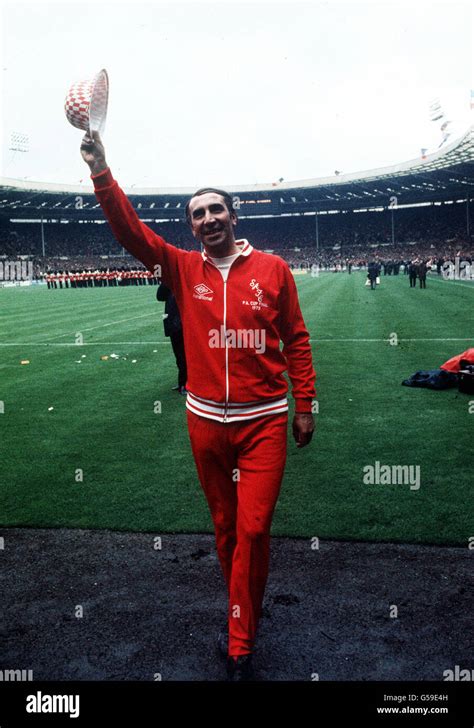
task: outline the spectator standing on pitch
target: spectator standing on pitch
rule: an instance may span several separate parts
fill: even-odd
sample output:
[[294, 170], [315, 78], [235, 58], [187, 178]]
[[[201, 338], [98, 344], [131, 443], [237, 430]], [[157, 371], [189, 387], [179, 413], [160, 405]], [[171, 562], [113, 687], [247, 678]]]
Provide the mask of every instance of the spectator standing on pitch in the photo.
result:
[[420, 288], [426, 288], [427, 265], [427, 263], [423, 260], [421, 260], [418, 265], [418, 275], [420, 283]]
[[157, 300], [165, 302], [165, 313], [163, 321], [165, 336], [169, 337], [175, 357], [178, 370], [178, 385], [172, 389], [179, 391], [180, 395], [186, 395], [186, 387], [187, 371], [183, 332], [180, 314], [175, 298], [172, 291], [162, 283], [158, 287], [156, 296]]
[[198, 190], [186, 205], [186, 217], [195, 238], [203, 244], [203, 252], [181, 250], [171, 245], [140, 220], [133, 207], [112, 176], [99, 135], [95, 132], [93, 138], [85, 135], [80, 152], [90, 168], [96, 195], [118, 241], [155, 273], [158, 265], [163, 282], [173, 290], [182, 316], [188, 369], [187, 390], [188, 430], [199, 479], [206, 496], [214, 523], [217, 550], [228, 591], [228, 628], [220, 634], [219, 649], [227, 655], [227, 673], [230, 681], [252, 680], [252, 656], [269, 568], [271, 521], [281, 486], [286, 458], [288, 411], [287, 384], [282, 372], [288, 370], [296, 407], [291, 431], [299, 448], [310, 443], [314, 428], [312, 412], [315, 379], [309, 336], [301, 312], [294, 278], [287, 264], [279, 257], [256, 250], [247, 240], [236, 240], [233, 233], [238, 220], [229, 193], [211, 188]]
[[409, 269], [409, 277], [410, 287], [416, 287], [416, 281], [418, 273], [418, 264], [416, 260], [412, 260], [411, 262], [410, 260], [408, 271]]
[[378, 274], [379, 276], [380, 269], [376, 262], [372, 260], [368, 265], [368, 276], [370, 283], [370, 287], [373, 291], [376, 287], [376, 281]]

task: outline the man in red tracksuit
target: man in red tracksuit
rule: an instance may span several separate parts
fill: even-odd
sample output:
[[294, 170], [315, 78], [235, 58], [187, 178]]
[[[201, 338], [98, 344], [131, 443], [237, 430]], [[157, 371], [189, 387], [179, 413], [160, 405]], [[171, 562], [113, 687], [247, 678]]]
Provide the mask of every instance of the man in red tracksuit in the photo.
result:
[[173, 291], [181, 314], [188, 362], [187, 403], [188, 430], [199, 479], [209, 505], [215, 529], [217, 551], [228, 589], [228, 634], [220, 635], [220, 651], [226, 646], [228, 678], [233, 681], [252, 679], [252, 655], [268, 573], [271, 522], [285, 468], [288, 414], [287, 383], [282, 373], [288, 369], [295, 405], [293, 432], [298, 448], [310, 443], [314, 427], [312, 412], [315, 376], [308, 334], [301, 313], [294, 279], [287, 264], [279, 257], [255, 250], [247, 240], [235, 240], [234, 231], [237, 220], [230, 196], [222, 190], [200, 189], [190, 200], [185, 211], [194, 236], [203, 246], [203, 252], [181, 250], [171, 245], [140, 221], [133, 207], [112, 176], [99, 135], [95, 132], [92, 139], [86, 133], [80, 150], [89, 166], [97, 197], [119, 243], [126, 248]]

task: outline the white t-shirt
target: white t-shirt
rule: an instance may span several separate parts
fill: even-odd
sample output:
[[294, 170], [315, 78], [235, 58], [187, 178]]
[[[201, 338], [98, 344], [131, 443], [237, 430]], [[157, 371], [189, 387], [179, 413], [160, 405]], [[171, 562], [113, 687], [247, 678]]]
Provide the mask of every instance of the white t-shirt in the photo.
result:
[[230, 268], [233, 262], [241, 253], [239, 252], [229, 256], [217, 258], [212, 257], [208, 256], [209, 258], [216, 266], [220, 271], [224, 281], [227, 280]]

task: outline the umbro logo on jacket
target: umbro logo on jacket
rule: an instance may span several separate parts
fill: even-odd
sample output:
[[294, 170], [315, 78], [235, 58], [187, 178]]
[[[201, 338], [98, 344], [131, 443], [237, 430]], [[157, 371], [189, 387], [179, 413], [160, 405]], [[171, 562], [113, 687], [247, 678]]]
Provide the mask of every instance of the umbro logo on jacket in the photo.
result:
[[[92, 177], [97, 197], [119, 243], [153, 272], [157, 264], [161, 267], [163, 283], [173, 291], [181, 314], [188, 367], [187, 408], [198, 415], [222, 422], [234, 422], [288, 411], [287, 382], [283, 374], [288, 370], [297, 412], [311, 412], [315, 391], [315, 379], [309, 338], [300, 309], [294, 278], [287, 264], [280, 257], [258, 251], [246, 240], [235, 241], [241, 252], [232, 263], [226, 281], [206, 252], [186, 251], [174, 247], [140, 221], [130, 202], [108, 170]], [[264, 331], [265, 349], [257, 351], [253, 346], [232, 346], [231, 342], [242, 338], [226, 336], [226, 332], [253, 331]], [[210, 346], [210, 332], [224, 330], [225, 346]]]

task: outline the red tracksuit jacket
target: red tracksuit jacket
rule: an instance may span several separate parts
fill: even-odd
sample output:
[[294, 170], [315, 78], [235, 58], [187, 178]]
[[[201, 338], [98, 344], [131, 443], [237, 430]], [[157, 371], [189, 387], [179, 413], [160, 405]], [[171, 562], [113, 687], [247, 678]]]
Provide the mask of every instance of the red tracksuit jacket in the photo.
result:
[[187, 385], [187, 408], [199, 415], [222, 422], [234, 422], [287, 411], [287, 382], [282, 373], [288, 368], [297, 413], [312, 412], [312, 401], [315, 396], [315, 379], [309, 338], [300, 309], [295, 282], [289, 267], [280, 257], [255, 250], [246, 240], [235, 241], [241, 250], [241, 255], [235, 259], [224, 282], [221, 273], [204, 252], [184, 251], [171, 245], [140, 221], [130, 202], [108, 170], [92, 177], [97, 197], [118, 241], [151, 271], [161, 276], [163, 283], [173, 290], [182, 318], [188, 374]]

